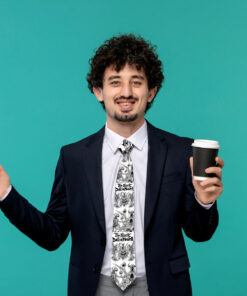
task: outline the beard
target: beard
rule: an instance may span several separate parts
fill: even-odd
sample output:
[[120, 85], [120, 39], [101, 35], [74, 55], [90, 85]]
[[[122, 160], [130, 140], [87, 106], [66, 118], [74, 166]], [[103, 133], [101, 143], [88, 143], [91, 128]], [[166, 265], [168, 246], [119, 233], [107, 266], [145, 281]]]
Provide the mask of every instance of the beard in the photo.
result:
[[127, 114], [123, 115], [120, 115], [115, 112], [114, 117], [117, 120], [121, 122], [131, 122], [137, 119], [138, 115], [137, 113], [132, 115]]

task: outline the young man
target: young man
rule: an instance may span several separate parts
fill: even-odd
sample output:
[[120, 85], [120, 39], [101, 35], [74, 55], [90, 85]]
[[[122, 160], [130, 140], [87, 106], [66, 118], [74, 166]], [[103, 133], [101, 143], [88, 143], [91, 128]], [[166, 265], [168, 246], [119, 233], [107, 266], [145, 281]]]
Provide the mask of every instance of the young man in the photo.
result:
[[192, 139], [181, 137], [156, 128], [145, 120], [145, 113], [150, 107], [162, 84], [163, 78], [160, 62], [153, 46], [141, 38], [130, 34], [113, 37], [102, 45], [91, 60], [91, 68], [87, 78], [90, 89], [95, 95], [106, 111], [106, 125], [98, 132], [78, 142], [62, 147], [56, 170], [55, 179], [49, 204], [45, 214], [38, 211], [10, 185], [10, 178], [0, 166], [0, 208], [13, 224], [43, 248], [55, 251], [64, 241], [71, 230], [72, 245], [69, 272], [68, 291], [69, 296], [139, 295], [144, 296], [192, 295], [189, 273], [189, 262], [182, 233], [182, 227], [187, 236], [196, 241], [204, 241], [210, 239], [218, 225], [218, 215], [216, 201], [222, 192], [223, 185], [221, 180], [223, 163], [221, 158], [216, 159], [218, 166], [206, 169], [208, 173], [215, 173], [216, 177], [201, 182], [193, 180], [191, 149]]

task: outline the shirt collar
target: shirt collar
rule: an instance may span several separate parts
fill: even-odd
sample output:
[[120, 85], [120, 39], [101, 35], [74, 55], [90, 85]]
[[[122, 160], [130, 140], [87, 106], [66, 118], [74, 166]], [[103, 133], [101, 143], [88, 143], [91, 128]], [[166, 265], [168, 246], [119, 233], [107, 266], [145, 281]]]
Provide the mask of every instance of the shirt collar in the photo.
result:
[[[144, 122], [142, 126], [133, 134], [129, 137], [125, 139], [128, 139], [138, 150], [142, 150], [145, 142], [147, 139], [147, 124], [145, 119]], [[110, 129], [108, 127], [106, 122], [105, 129], [105, 138], [107, 142], [113, 153], [117, 153], [116, 152], [118, 148], [121, 143], [125, 138], [114, 132]]]

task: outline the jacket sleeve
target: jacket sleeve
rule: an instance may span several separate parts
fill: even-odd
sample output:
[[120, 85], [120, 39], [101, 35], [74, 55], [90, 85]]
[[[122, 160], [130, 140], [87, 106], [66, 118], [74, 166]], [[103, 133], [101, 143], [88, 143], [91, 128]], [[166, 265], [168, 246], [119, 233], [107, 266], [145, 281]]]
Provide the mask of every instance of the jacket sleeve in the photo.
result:
[[186, 235], [193, 240], [198, 242], [203, 241], [209, 240], [212, 236], [216, 229], [218, 224], [218, 219], [217, 202], [214, 203], [210, 209], [206, 209], [197, 202], [195, 198], [195, 190], [192, 181], [192, 177], [189, 159], [188, 160], [188, 164], [187, 168], [185, 186], [184, 193], [184, 197], [182, 209], [183, 214], [182, 217], [182, 226]]
[[13, 186], [7, 198], [0, 203], [0, 208], [13, 225], [14, 225], [22, 232], [34, 241], [40, 246], [51, 251], [57, 249], [66, 239], [69, 233], [70, 229], [66, 193], [63, 162], [63, 153], [61, 148], [60, 154], [55, 173], [55, 178], [52, 189], [50, 200], [46, 211], [43, 213], [30, 204], [25, 198], [21, 196]]

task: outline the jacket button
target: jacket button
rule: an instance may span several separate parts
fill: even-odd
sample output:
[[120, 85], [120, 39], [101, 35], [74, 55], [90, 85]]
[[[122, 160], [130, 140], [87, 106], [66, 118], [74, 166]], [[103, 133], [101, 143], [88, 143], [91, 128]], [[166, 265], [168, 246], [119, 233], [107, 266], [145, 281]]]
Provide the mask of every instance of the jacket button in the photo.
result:
[[93, 268], [93, 273], [94, 271], [97, 275], [98, 274], [100, 273], [100, 269], [98, 265], [95, 265]]

